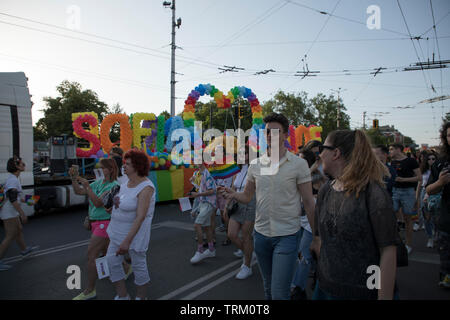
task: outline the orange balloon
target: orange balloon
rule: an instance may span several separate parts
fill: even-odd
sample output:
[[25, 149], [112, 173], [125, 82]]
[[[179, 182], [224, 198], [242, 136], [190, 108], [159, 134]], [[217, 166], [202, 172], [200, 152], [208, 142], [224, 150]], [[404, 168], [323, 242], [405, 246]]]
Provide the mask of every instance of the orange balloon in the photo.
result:
[[120, 123], [120, 148], [125, 152], [131, 149], [132, 139], [132, 131], [131, 126], [129, 122], [129, 117], [125, 114], [108, 114], [103, 120], [101, 124], [100, 131], [100, 139], [102, 147], [105, 153], [109, 153], [113, 146], [114, 146], [109, 137], [110, 131], [112, 127], [115, 123]]

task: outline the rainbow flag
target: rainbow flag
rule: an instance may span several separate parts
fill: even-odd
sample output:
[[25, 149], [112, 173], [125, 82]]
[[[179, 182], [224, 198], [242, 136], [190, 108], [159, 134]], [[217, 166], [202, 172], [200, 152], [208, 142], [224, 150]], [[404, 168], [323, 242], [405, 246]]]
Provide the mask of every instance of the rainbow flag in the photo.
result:
[[237, 164], [224, 164], [226, 165], [221, 165], [213, 167], [207, 168], [214, 179], [225, 179], [231, 177], [240, 172], [240, 169]]

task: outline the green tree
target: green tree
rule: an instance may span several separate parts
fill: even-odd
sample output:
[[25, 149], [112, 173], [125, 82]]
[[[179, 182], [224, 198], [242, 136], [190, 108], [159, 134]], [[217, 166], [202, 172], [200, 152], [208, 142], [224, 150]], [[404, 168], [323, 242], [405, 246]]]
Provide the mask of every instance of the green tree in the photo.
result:
[[45, 116], [36, 123], [36, 130], [46, 138], [63, 134], [73, 135], [73, 133], [71, 113], [89, 111], [96, 112], [98, 115], [100, 123], [109, 111], [107, 105], [107, 104], [99, 100], [97, 93], [91, 90], [83, 90], [80, 84], [76, 82], [70, 82], [65, 80], [56, 88], [60, 96], [54, 97], [46, 97], [43, 99], [47, 106], [42, 110]]
[[167, 120], [171, 117], [170, 113], [166, 110], [165, 110], [159, 114], [159, 116], [163, 115], [165, 118], [165, 120]]
[[383, 145], [387, 145], [391, 142], [389, 142], [389, 138], [381, 134], [382, 133], [378, 130], [380, 129], [372, 128], [370, 129], [365, 131], [369, 138], [370, 138], [372, 146]]
[[[112, 127], [110, 133], [110, 140], [113, 142], [119, 141], [120, 139], [120, 125], [117, 123], [115, 123]], [[117, 114], [124, 113], [124, 111], [121, 107], [119, 103], [116, 103], [110, 108], [108, 114]]]
[[340, 107], [339, 118], [339, 122], [340, 124], [339, 129], [350, 129], [350, 116], [345, 113], [347, 109], [343, 104], [341, 99], [336, 100], [333, 95], [328, 96], [328, 97], [321, 93], [319, 93], [310, 101], [315, 110], [316, 118], [317, 119], [315, 124], [322, 127], [323, 130], [321, 134], [323, 141], [331, 131], [338, 129], [337, 124], [337, 120], [338, 106]]
[[297, 94], [286, 93], [282, 91], [278, 91], [273, 98], [264, 103], [262, 107], [263, 111], [263, 117], [273, 112], [280, 113], [287, 117], [290, 124], [295, 126], [302, 125], [308, 126], [316, 123], [316, 118], [314, 114], [314, 110], [309, 100], [308, 100], [306, 92], [301, 92]]
[[[237, 107], [237, 103], [232, 108], [228, 109], [219, 109], [214, 101], [205, 103], [197, 102], [196, 107], [195, 115], [197, 121], [202, 121], [204, 130], [211, 128], [209, 127], [215, 128], [223, 132], [226, 129], [233, 129], [238, 128]], [[251, 128], [252, 124], [252, 114], [250, 104], [245, 100], [240, 101], [241, 106], [241, 110], [243, 117], [241, 120], [241, 128], [245, 131]], [[211, 121], [211, 114], [212, 116], [212, 124], [210, 127]]]

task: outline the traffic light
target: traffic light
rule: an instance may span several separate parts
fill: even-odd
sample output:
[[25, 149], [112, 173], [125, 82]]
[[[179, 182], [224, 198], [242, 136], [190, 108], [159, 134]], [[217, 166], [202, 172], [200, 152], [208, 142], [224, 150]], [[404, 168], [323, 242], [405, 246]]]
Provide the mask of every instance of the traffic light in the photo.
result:
[[378, 129], [379, 127], [379, 120], [378, 119], [374, 119], [373, 122], [373, 127], [374, 129]]
[[242, 105], [238, 105], [238, 118], [241, 119], [244, 117], [243, 112], [244, 114], [243, 109], [241, 106]]

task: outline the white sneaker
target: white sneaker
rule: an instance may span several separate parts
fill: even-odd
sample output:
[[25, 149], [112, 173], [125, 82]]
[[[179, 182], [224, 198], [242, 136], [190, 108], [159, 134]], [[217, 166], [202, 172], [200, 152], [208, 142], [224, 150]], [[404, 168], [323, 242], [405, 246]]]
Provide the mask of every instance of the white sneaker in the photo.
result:
[[191, 258], [190, 262], [193, 264], [200, 262], [202, 259], [202, 253], [198, 251], [196, 251], [195, 255]]
[[239, 272], [236, 276], [236, 279], [242, 280], [247, 278], [251, 276], [252, 274], [252, 269], [248, 267], [244, 264], [243, 264]]
[[244, 255], [243, 251], [240, 249], [236, 250], [238, 251], [233, 252], [234, 256], [236, 256], [238, 258], [242, 258]]
[[433, 239], [429, 239], [427, 243], [427, 248], [433, 248], [434, 247], [434, 243]]
[[202, 253], [201, 254], [201, 258], [202, 260], [206, 258], [209, 258], [216, 257], [216, 250], [210, 251], [209, 248], [207, 249]]
[[419, 224], [415, 223], [414, 223], [413, 227], [413, 231], [418, 231], [420, 228]]
[[411, 247], [407, 245], [405, 245], [407, 249], [408, 255], [412, 252], [412, 247]]
[[115, 300], [131, 300], [129, 295], [128, 295], [125, 297], [119, 297], [117, 294], [114, 299]]

